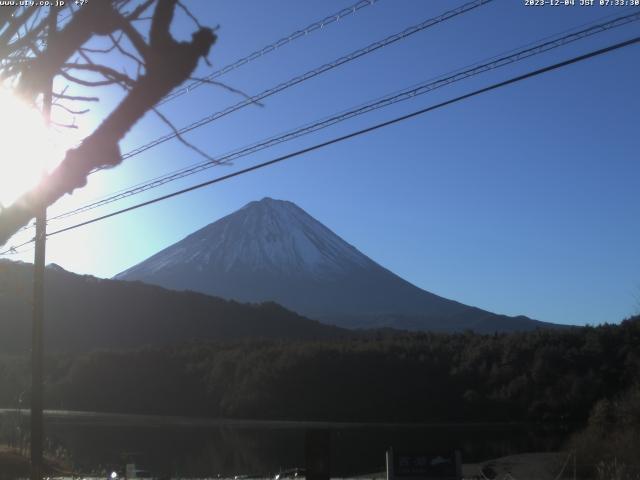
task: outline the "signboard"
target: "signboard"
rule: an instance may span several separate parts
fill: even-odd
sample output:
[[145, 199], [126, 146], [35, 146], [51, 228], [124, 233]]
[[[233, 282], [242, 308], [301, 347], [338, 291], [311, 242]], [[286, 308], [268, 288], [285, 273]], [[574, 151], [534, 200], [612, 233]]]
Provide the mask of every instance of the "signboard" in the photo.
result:
[[459, 480], [462, 478], [461, 463], [461, 457], [459, 451], [446, 452], [437, 454], [424, 452], [408, 451], [395, 451], [391, 448], [387, 452], [387, 480]]

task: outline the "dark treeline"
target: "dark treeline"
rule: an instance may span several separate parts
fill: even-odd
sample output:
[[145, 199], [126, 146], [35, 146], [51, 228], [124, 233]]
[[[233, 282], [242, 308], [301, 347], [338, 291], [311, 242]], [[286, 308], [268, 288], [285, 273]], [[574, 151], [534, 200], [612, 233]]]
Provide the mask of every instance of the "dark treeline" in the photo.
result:
[[[331, 339], [352, 334], [352, 332], [302, 317], [273, 302], [258, 304], [244, 304], [187, 291], [174, 291], [138, 282], [125, 282], [78, 275], [63, 270], [49, 267], [45, 273], [46, 298], [45, 345], [49, 352], [86, 352], [99, 349], [121, 349], [136, 348], [144, 344], [161, 345], [185, 343], [197, 338], [215, 341], [231, 341], [250, 338], [290, 340]], [[26, 351], [30, 348], [32, 269], [28, 264], [0, 260], [0, 353], [16, 353]]]
[[[192, 344], [176, 347], [151, 347], [125, 351], [100, 351], [79, 355], [63, 354], [47, 358], [46, 408], [113, 412], [245, 418], [356, 421], [544, 421], [584, 422], [597, 402], [614, 398], [636, 385], [640, 370], [640, 316], [617, 325], [494, 335], [417, 333], [319, 342], [280, 342], [276, 341]], [[0, 357], [0, 403], [6, 407], [15, 407], [17, 397], [26, 389], [28, 372], [24, 358]]]

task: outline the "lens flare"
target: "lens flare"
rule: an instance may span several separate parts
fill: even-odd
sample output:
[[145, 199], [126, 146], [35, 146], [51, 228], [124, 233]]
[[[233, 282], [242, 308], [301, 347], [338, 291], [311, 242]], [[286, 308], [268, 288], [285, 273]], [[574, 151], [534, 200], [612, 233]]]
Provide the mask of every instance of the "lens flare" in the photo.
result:
[[0, 90], [0, 206], [8, 206], [39, 182], [45, 172], [49, 171], [62, 159], [62, 151], [57, 146], [50, 131], [46, 126], [42, 115], [33, 107], [27, 104], [6, 90]]

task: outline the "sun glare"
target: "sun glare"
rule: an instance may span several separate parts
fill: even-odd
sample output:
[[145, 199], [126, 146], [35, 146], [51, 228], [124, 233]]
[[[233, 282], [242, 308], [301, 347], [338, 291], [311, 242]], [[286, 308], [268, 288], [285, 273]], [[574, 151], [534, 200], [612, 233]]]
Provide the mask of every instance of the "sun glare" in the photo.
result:
[[46, 126], [41, 114], [35, 109], [5, 90], [0, 90], [0, 145], [2, 149], [2, 169], [0, 173], [0, 205], [6, 207], [15, 201], [19, 196], [35, 186], [45, 173], [55, 166], [61, 158], [62, 150], [57, 147], [52, 135]]

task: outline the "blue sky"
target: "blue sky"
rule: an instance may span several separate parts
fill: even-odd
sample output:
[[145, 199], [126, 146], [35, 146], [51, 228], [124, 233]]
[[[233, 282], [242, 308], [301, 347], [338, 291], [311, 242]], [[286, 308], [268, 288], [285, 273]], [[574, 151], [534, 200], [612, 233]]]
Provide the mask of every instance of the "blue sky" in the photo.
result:
[[[73, 271], [109, 277], [255, 199], [266, 196], [293, 201], [370, 257], [425, 290], [495, 312], [569, 324], [616, 322], [640, 310], [640, 203], [638, 199], [640, 136], [640, 47], [635, 46], [483, 95], [376, 132], [183, 196], [49, 239], [47, 259]], [[450, 71], [608, 15], [621, 15], [631, 10], [620, 7], [525, 7], [522, 1], [499, 0], [424, 31], [266, 100], [263, 108], [250, 107], [188, 134], [188, 139], [215, 156]], [[219, 79], [252, 95], [379, 39], [464, 3], [460, 1], [379, 0], [376, 4]], [[191, 0], [187, 2], [203, 24], [220, 25], [219, 38], [209, 59], [218, 68], [353, 2], [347, 1], [227, 1]], [[112, 206], [117, 209], [441, 101], [517, 74], [639, 34], [640, 21], [560, 49], [451, 86], [239, 160], [232, 167], [219, 167]], [[107, 193], [202, 160], [178, 142], [170, 142], [131, 159], [115, 170], [94, 175], [87, 188], [49, 209], [52, 215]], [[225, 90], [208, 85], [165, 105], [162, 110], [180, 127], [241, 99]], [[125, 152], [168, 131], [151, 116], [140, 123], [121, 145]], [[176, 22], [175, 35], [186, 37], [194, 27], [185, 17]], [[84, 127], [89, 130], [109, 105], [108, 98]], [[70, 223], [111, 211], [107, 207], [73, 219]], [[202, 64], [200, 74], [212, 71]]]

